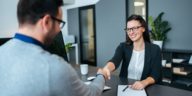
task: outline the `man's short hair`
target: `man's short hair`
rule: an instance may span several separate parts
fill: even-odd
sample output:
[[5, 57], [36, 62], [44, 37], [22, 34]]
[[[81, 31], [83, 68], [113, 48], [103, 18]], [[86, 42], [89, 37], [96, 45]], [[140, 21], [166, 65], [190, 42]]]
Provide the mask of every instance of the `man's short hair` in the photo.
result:
[[58, 13], [58, 8], [61, 6], [63, 6], [63, 0], [19, 0], [17, 7], [17, 16], [19, 24], [29, 23], [30, 24], [36, 24], [38, 20], [44, 16], [44, 15], [48, 14], [52, 16], [56, 16]]

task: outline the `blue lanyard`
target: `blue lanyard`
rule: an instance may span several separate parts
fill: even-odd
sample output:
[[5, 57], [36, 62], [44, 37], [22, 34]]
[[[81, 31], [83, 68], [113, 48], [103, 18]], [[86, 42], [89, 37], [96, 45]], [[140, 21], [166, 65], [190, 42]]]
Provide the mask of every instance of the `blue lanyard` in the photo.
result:
[[43, 48], [44, 49], [45, 49], [44, 45], [40, 42], [37, 40], [33, 38], [22, 34], [16, 33], [14, 37], [15, 38], [25, 42], [37, 45]]

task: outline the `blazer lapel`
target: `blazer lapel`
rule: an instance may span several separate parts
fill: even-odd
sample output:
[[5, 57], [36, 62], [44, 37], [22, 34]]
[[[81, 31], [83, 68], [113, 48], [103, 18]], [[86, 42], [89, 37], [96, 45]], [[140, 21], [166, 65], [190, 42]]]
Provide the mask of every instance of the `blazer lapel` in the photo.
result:
[[[127, 51], [123, 54], [127, 54], [123, 56], [125, 56], [124, 59], [124, 60], [128, 61], [126, 63], [122, 64], [122, 66], [121, 71], [123, 72], [121, 72], [123, 76], [122, 77], [127, 77], [128, 73], [127, 75], [128, 71], [128, 68], [129, 64], [132, 54], [133, 49], [133, 45], [127, 46], [127, 44], [125, 48], [124, 46], [125, 49], [123, 50]], [[127, 55], [127, 56], [126, 57], [126, 55]], [[122, 70], [123, 69], [125, 70]], [[125, 75], [123, 75], [123, 74], [124, 74]]]
[[125, 65], [127, 65], [126, 68], [128, 68], [129, 63], [132, 56], [133, 49], [133, 45], [129, 46], [128, 47], [128, 51], [127, 49], [128, 52], [127, 53], [128, 57], [127, 55], [128, 64]]
[[145, 51], [144, 62], [144, 66], [142, 76], [141, 80], [142, 79], [144, 79], [145, 74], [148, 74], [146, 73], [149, 67], [150, 67], [149, 63], [150, 64], [151, 55], [149, 54], [151, 54], [150, 50], [151, 50], [150, 44], [147, 42], [145, 42]]

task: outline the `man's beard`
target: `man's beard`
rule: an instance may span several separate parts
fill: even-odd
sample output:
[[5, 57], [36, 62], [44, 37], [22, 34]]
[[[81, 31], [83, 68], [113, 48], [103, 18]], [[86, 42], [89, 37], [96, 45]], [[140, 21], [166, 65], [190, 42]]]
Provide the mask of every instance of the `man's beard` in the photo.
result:
[[49, 46], [53, 43], [53, 39], [51, 38], [47, 38], [45, 42], [45, 46]]
[[57, 34], [55, 34], [60, 32], [54, 32], [54, 30], [51, 30], [50, 34], [45, 38], [45, 46], [49, 46], [53, 43], [54, 39], [55, 38]]

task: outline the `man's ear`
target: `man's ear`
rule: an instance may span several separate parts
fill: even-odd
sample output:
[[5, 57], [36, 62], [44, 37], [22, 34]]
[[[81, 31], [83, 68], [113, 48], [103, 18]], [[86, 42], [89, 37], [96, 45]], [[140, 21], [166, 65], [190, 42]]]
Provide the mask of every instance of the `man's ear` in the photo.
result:
[[51, 29], [52, 23], [50, 15], [45, 15], [42, 19], [42, 27], [45, 33], [46, 32], [47, 32]]

